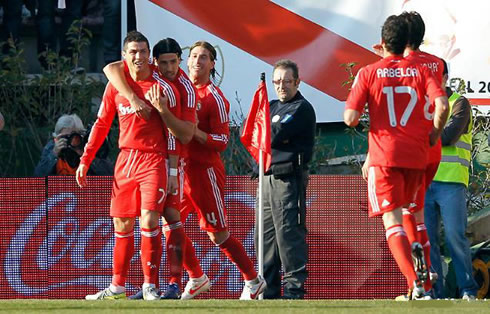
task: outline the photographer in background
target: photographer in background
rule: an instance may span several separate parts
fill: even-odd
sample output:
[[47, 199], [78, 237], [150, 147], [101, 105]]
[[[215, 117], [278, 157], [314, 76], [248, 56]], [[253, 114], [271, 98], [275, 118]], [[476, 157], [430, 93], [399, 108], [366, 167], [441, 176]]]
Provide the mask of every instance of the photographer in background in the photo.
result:
[[[74, 175], [79, 164], [88, 135], [80, 118], [76, 114], [68, 115], [64, 114], [59, 118], [55, 126], [55, 130], [53, 134], [53, 138], [45, 146], [42, 153], [41, 158], [34, 171], [34, 176], [39, 177], [54, 175]], [[88, 172], [89, 175], [106, 176], [113, 175], [113, 164], [103, 156], [97, 156], [94, 160]]]

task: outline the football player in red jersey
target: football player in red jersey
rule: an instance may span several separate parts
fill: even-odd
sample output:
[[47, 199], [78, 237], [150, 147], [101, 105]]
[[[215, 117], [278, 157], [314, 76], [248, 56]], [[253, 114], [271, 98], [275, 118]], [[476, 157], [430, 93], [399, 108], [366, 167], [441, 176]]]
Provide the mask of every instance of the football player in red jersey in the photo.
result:
[[[430, 244], [424, 220], [424, 209], [425, 193], [436, 173], [441, 159], [441, 142], [440, 138], [435, 145], [429, 149], [427, 165], [422, 184], [417, 194], [416, 201], [408, 208], [403, 208], [403, 225], [413, 249], [413, 254], [416, 270], [425, 276], [424, 289], [429, 292], [432, 288], [430, 277], [437, 273], [429, 274], [430, 264]], [[445, 82], [443, 82], [443, 77], [447, 72], [444, 73], [444, 64], [443, 60], [433, 55], [419, 49], [425, 34], [425, 24], [421, 16], [416, 12], [403, 12], [400, 16], [407, 23], [409, 30], [409, 37], [407, 46], [404, 54], [406, 59], [411, 60], [420, 64], [430, 70], [437, 82], [445, 89]], [[435, 105], [430, 103], [428, 97], [426, 98], [425, 114], [427, 118], [432, 118]]]
[[[127, 99], [118, 93], [111, 83], [108, 83], [99, 110], [97, 119], [93, 127], [76, 173], [76, 180], [80, 187], [87, 186], [86, 175], [91, 162], [108, 133], [114, 117], [118, 115], [120, 133], [119, 142], [120, 151], [115, 167], [110, 212], [114, 222], [115, 236], [112, 282], [109, 287], [95, 294], [86, 296], [87, 300], [106, 299], [121, 299], [126, 298], [125, 284], [131, 260], [134, 254], [134, 229], [135, 217], [140, 216], [141, 236], [141, 259], [144, 276], [143, 293], [144, 299], [149, 300], [159, 299], [156, 287], [156, 280], [160, 264], [162, 243], [158, 224], [166, 196], [167, 182], [167, 147], [166, 128], [156, 109], [146, 104], [150, 108], [146, 120], [139, 117], [131, 107]], [[157, 83], [147, 62], [150, 53], [148, 40], [140, 32], [129, 32], [124, 42], [123, 56], [128, 69], [124, 79], [140, 98]]]
[[252, 262], [246, 253], [242, 244], [230, 234], [227, 224], [224, 196], [225, 174], [224, 166], [219, 154], [226, 149], [229, 135], [229, 103], [219, 88], [212, 83], [211, 78], [215, 76], [216, 49], [209, 43], [204, 41], [198, 41], [191, 46], [187, 64], [189, 69], [189, 77], [196, 87], [198, 96], [197, 118], [198, 122], [193, 138], [189, 145], [189, 152], [186, 162], [182, 211], [184, 217], [191, 211], [197, 212], [201, 229], [207, 232], [211, 240], [239, 269], [245, 280], [245, 286], [240, 298], [244, 300], [256, 299], [265, 288], [266, 284], [263, 278], [257, 275]]
[[[368, 183], [369, 217], [382, 216], [389, 247], [415, 298], [421, 298], [425, 291], [413, 267], [410, 244], [402, 224], [402, 209], [412, 203], [423, 178], [430, 143], [435, 143], [441, 132], [447, 115], [448, 102], [445, 93], [426, 68], [414, 62], [403, 58], [403, 53], [408, 41], [408, 25], [401, 17], [393, 15], [387, 18], [382, 29], [382, 43], [384, 54], [384, 59], [365, 67], [359, 71], [347, 100], [343, 119], [347, 125], [353, 127], [357, 125], [366, 103], [368, 104], [370, 120], [368, 163]], [[435, 103], [435, 111], [433, 123], [424, 116], [425, 94]]]
[[[164, 214], [162, 218], [164, 224], [163, 228], [166, 238], [167, 256], [170, 272], [169, 284], [167, 289], [162, 295], [162, 299], [179, 299], [183, 263], [189, 275], [190, 279], [181, 297], [185, 299], [192, 298], [210, 289], [210, 280], [204, 273], [197, 258], [192, 242], [185, 233], [181, 222], [180, 207], [183, 192], [184, 170], [184, 159], [187, 155], [187, 145], [180, 145], [180, 158], [177, 165], [170, 165], [169, 178], [179, 178], [176, 191], [170, 191], [165, 204]], [[159, 111], [161, 116], [171, 133], [183, 144], [189, 143], [194, 134], [196, 126], [196, 114], [197, 96], [196, 89], [183, 70], [179, 67], [182, 51], [178, 43], [173, 38], [165, 38], [157, 43], [153, 48], [153, 60], [156, 67], [154, 75], [158, 75], [160, 84], [170, 83], [178, 89], [180, 96], [180, 105], [177, 111], [161, 102], [158, 88], [150, 95], [152, 102]], [[131, 100], [134, 108], [140, 108], [142, 116], [147, 109], [143, 100], [139, 99], [122, 78], [124, 73], [121, 62], [115, 62], [105, 67], [104, 71], [109, 79], [127, 98]], [[141, 291], [130, 298], [137, 299], [142, 297]]]

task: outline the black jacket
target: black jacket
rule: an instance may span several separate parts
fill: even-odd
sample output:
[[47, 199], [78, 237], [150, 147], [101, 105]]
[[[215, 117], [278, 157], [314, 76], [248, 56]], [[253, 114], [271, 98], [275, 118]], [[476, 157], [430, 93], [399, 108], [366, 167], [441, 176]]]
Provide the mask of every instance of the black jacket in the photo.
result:
[[316, 116], [312, 106], [299, 92], [290, 100], [284, 103], [278, 100], [270, 101], [271, 133], [272, 165], [279, 163], [290, 162], [297, 164], [299, 152], [303, 154], [303, 162], [305, 166], [312, 158], [316, 127]]
[[[46, 145], [43, 150], [40, 160], [36, 167], [34, 171], [34, 177], [54, 176], [56, 175], [56, 166], [58, 159], [58, 157], [54, 155], [53, 151], [54, 145], [54, 140], [51, 139]], [[87, 175], [102, 176], [112, 176], [114, 166], [109, 160], [96, 157], [93, 161], [88, 171]]]

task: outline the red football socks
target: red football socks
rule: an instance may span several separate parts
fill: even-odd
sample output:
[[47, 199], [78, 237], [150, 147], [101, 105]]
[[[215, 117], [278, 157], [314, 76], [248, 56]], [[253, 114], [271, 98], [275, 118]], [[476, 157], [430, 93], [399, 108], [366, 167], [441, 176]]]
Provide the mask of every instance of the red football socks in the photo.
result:
[[409, 211], [407, 209], [403, 209], [403, 228], [405, 231], [408, 238], [410, 244], [417, 241], [417, 232], [415, 216]]
[[115, 232], [115, 244], [113, 250], [113, 271], [112, 284], [115, 286], [120, 286], [124, 287], [128, 273], [131, 259], [134, 254], [134, 231], [125, 233], [119, 232]]
[[170, 222], [163, 227], [165, 232], [166, 242], [167, 261], [169, 268], [170, 276], [169, 283], [176, 283], [181, 286], [182, 271], [183, 265], [183, 258], [185, 250], [186, 243], [185, 239], [186, 235], [181, 222], [179, 221], [177, 222]]
[[[425, 224], [424, 223], [421, 223], [417, 224], [417, 234], [418, 238], [417, 239], [419, 243], [423, 246], [425, 262], [426, 262], [427, 269], [430, 271], [431, 262], [430, 257], [430, 250], [431, 246], [429, 240]], [[432, 287], [430, 279], [425, 282], [424, 287], [425, 291], [429, 291]]]
[[185, 248], [184, 252], [183, 265], [189, 275], [190, 278], [198, 278], [202, 277], [204, 273], [196, 256], [196, 252], [192, 242], [188, 236], [184, 232], [185, 240], [184, 238], [185, 244]]
[[410, 288], [413, 288], [413, 284], [417, 277], [414, 268], [411, 255], [411, 247], [406, 234], [402, 226], [403, 225], [393, 225], [386, 230], [386, 236], [389, 248], [400, 270], [405, 277]]
[[219, 245], [221, 250], [228, 258], [231, 261], [236, 265], [242, 274], [245, 280], [252, 280], [257, 278], [257, 274], [255, 270], [252, 262], [247, 255], [245, 250], [242, 244], [231, 235], [224, 242]]
[[158, 274], [161, 261], [162, 245], [162, 241], [159, 226], [151, 229], [141, 228], [141, 260], [144, 277], [144, 283], [148, 283], [157, 285], [158, 281]]

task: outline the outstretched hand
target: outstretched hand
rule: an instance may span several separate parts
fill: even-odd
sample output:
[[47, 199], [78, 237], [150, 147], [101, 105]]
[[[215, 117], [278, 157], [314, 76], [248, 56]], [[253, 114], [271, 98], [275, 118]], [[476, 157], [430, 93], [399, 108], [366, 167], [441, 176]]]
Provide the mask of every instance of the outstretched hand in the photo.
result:
[[86, 165], [82, 164], [80, 164], [77, 169], [76, 171], [75, 178], [76, 176], [76, 181], [80, 188], [87, 186], [87, 180], [86, 182], [88, 168]]
[[365, 181], [368, 181], [368, 177], [369, 167], [368, 162], [364, 162], [364, 163], [361, 169], [362, 173], [362, 176]]

